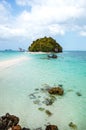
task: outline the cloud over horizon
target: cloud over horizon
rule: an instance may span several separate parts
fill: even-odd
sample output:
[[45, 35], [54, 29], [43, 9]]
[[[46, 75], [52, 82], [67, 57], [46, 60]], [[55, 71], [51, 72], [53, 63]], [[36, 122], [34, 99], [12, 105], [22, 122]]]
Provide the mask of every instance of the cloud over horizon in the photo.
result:
[[75, 0], [77, 1], [71, 0], [69, 3], [69, 0], [47, 0], [48, 1], [44, 0], [15, 0], [15, 6], [18, 8], [16, 9], [17, 11], [19, 7], [21, 8], [21, 12], [15, 13], [13, 15], [14, 8], [12, 2], [7, 1], [5, 0], [1, 0], [0, 5], [0, 38], [5, 39], [18, 38], [23, 37], [27, 39], [33, 40], [41, 36], [41, 37], [46, 35], [47, 36], [58, 36], [58, 35], [62, 36], [71, 31], [71, 32], [73, 31], [77, 33], [78, 35], [86, 37], [86, 28], [85, 24], [86, 24], [85, 22], [84, 25], [82, 21], [86, 21], [86, 4], [85, 0]]

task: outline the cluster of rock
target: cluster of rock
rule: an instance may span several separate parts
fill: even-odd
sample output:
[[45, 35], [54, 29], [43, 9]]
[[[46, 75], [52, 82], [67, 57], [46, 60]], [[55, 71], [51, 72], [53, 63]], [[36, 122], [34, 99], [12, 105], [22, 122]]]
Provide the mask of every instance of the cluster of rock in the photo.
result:
[[19, 122], [19, 118], [18, 117], [14, 115], [10, 115], [9, 113], [6, 113], [6, 115], [0, 117], [0, 130], [31, 130], [27, 128], [20, 128], [22, 127], [18, 124]]
[[[63, 85], [53, 86], [55, 87], [50, 87], [50, 86], [46, 84], [45, 87], [46, 88], [41, 88], [41, 90], [37, 88], [34, 90], [37, 91], [37, 92], [33, 93], [29, 95], [30, 99], [34, 100], [34, 103], [38, 105], [39, 105], [43, 103], [44, 104], [47, 106], [51, 105], [55, 102], [57, 97], [59, 97], [56, 95], [62, 96], [64, 94], [64, 90], [62, 86]], [[11, 115], [8, 113], [6, 113], [6, 115], [0, 117], [0, 130], [31, 130], [33, 129], [23, 127], [23, 129], [19, 124], [19, 117], [15, 116], [16, 115]], [[58, 126], [55, 125], [47, 124], [45, 128], [45, 130], [58, 130]], [[40, 92], [40, 91], [45, 93], [46, 96], [46, 93], [48, 97], [45, 97], [45, 99], [43, 94], [43, 101], [37, 99], [37, 97], [36, 93], [38, 94], [38, 91]], [[49, 110], [41, 107], [39, 107], [38, 110], [43, 111], [49, 116], [52, 116], [53, 113]], [[68, 124], [70, 128], [75, 129], [77, 129], [77, 125], [75, 123], [71, 122]], [[41, 126], [40, 128], [36, 128], [33, 130], [43, 130]], [[75, 93], [79, 96], [81, 96], [81, 93], [77, 92]], [[38, 97], [39, 99], [42, 95], [40, 96], [39, 94]], [[72, 91], [73, 90], [68, 90], [68, 92]]]
[[[28, 128], [23, 127], [23, 128], [18, 124], [19, 122], [19, 117], [15, 116], [16, 115], [11, 115], [8, 113], [6, 113], [6, 115], [0, 117], [0, 130], [30, 130], [32, 129]], [[58, 130], [58, 126], [49, 124], [48, 126], [47, 124], [45, 130]], [[72, 122], [70, 122], [69, 125], [70, 128], [77, 129], [77, 125]], [[36, 130], [43, 130], [41, 126], [40, 128], [33, 129]]]
[[[15, 116], [16, 115], [11, 115], [8, 113], [6, 113], [6, 115], [0, 117], [0, 130], [32, 130], [29, 128], [24, 128], [26, 127], [22, 128], [18, 123], [19, 123], [19, 117]], [[55, 125], [47, 125], [45, 129], [46, 130], [58, 130], [58, 127]], [[40, 128], [36, 128], [35, 130], [42, 130], [41, 126]]]

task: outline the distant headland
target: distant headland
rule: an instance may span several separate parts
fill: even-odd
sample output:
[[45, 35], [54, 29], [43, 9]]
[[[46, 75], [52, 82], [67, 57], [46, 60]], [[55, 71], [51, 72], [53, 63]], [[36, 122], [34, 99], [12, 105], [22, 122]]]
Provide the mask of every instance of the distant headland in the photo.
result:
[[32, 42], [31, 46], [28, 47], [28, 51], [33, 52], [53, 52], [57, 53], [62, 52], [62, 48], [60, 44], [55, 41], [57, 40], [55, 40], [51, 37], [42, 37], [44, 38], [40, 38]]

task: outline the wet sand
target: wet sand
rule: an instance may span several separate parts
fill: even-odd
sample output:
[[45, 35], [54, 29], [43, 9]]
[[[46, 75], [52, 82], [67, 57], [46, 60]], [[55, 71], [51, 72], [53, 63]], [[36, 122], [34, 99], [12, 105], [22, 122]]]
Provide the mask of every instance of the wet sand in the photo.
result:
[[4, 69], [11, 66], [19, 63], [24, 61], [28, 59], [27, 57], [23, 56], [24, 57], [19, 57], [8, 60], [2, 61], [0, 61], [0, 70]]

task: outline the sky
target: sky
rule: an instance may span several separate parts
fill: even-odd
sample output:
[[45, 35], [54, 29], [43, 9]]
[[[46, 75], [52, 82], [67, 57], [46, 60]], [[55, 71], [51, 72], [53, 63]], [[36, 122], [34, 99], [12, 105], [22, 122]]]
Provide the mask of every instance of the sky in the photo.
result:
[[63, 48], [63, 50], [86, 50], [86, 0], [0, 0], [0, 50], [9, 49], [17, 50], [20, 47], [24, 49], [27, 49], [30, 44], [35, 40], [38, 38], [41, 38], [45, 36], [54, 38]]

